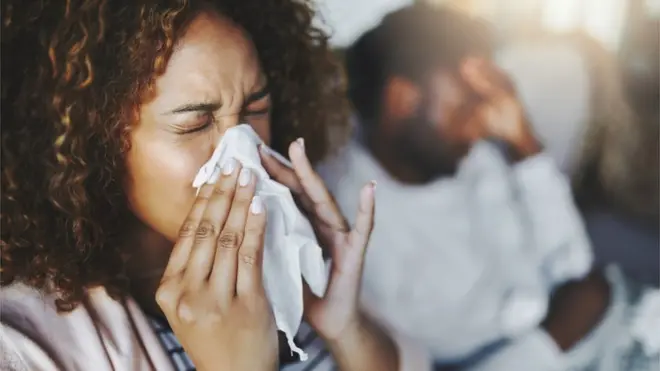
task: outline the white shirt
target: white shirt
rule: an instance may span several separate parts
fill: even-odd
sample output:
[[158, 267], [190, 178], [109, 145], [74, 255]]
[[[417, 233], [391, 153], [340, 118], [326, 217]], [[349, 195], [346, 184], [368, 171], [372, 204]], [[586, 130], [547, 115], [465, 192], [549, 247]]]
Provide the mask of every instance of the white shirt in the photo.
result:
[[590, 270], [592, 259], [590, 247], [581, 219], [574, 206], [568, 182], [548, 156], [541, 154], [510, 167], [495, 147], [487, 143], [478, 143], [463, 162], [456, 176], [420, 186], [403, 185], [390, 177], [363, 147], [353, 141], [340, 154], [321, 165], [319, 172], [336, 198], [342, 212], [352, 221], [357, 209], [359, 189], [370, 180], [377, 180], [375, 221], [365, 265], [362, 293], [362, 304], [389, 326], [429, 347], [437, 360], [462, 360], [490, 344], [519, 335], [536, 327], [545, 316], [550, 292], [555, 286], [569, 279], [582, 277]]

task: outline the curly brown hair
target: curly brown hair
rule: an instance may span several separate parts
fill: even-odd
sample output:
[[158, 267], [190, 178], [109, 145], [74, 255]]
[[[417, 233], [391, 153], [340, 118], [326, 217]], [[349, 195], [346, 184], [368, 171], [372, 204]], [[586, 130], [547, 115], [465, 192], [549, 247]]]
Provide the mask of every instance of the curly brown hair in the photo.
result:
[[308, 0], [222, 0], [218, 1], [174, 0], [44, 0], [40, 1], [2, 0], [1, 66], [2, 174], [1, 249], [2, 286], [18, 281], [40, 289], [51, 288], [57, 293], [59, 310], [70, 310], [80, 304], [86, 287], [104, 286], [114, 298], [126, 293], [125, 257], [118, 247], [130, 215], [122, 185], [126, 175], [125, 156], [130, 147], [129, 134], [140, 106], [153, 92], [154, 79], [162, 73], [176, 41], [191, 18], [209, 6], [231, 19], [250, 35], [269, 81], [272, 103], [272, 147], [283, 153], [294, 138], [305, 137], [310, 160], [318, 161], [331, 149], [330, 134], [347, 127], [343, 77], [328, 45], [328, 37], [313, 21], [314, 11]]

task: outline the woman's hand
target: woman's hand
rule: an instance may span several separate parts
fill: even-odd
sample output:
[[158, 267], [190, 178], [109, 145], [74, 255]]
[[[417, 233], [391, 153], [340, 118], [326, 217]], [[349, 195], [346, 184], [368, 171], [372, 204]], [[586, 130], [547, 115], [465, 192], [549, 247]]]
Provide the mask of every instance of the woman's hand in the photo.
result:
[[180, 237], [175, 245], [155, 298], [173, 330], [198, 370], [270, 371], [277, 369], [278, 359], [277, 329], [262, 283], [262, 260], [266, 213], [260, 198], [254, 197], [255, 187], [255, 177], [248, 169], [241, 170], [237, 161], [233, 160], [223, 166], [222, 175], [215, 185], [203, 186], [180, 232]]
[[359, 291], [366, 248], [373, 225], [375, 183], [371, 182], [362, 188], [355, 226], [351, 230], [319, 176], [314, 171], [305, 153], [304, 142], [300, 139], [290, 145], [289, 154], [294, 169], [290, 169], [262, 150], [262, 163], [271, 176], [277, 181], [290, 188], [314, 227], [321, 245], [331, 251], [332, 265], [329, 283], [324, 298], [317, 298], [306, 287], [305, 298], [305, 315], [308, 322], [329, 345], [342, 370], [381, 370], [396, 369], [398, 365], [398, 354], [391, 340], [372, 322], [358, 311]]

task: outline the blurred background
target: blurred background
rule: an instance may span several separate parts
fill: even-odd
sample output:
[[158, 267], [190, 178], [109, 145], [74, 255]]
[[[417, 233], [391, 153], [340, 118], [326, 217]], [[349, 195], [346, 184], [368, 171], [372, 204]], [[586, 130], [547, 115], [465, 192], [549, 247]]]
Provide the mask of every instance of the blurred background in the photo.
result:
[[[498, 30], [501, 43], [505, 45], [508, 41], [537, 32], [551, 32], [584, 31], [596, 39], [619, 59], [630, 102], [641, 116], [658, 124], [658, 109], [660, 98], [660, 66], [659, 62], [660, 48], [660, 0], [434, 0], [425, 0], [432, 4], [451, 6], [487, 20]], [[332, 42], [340, 53], [364, 32], [379, 23], [383, 15], [416, 1], [412, 0], [325, 0], [320, 2], [320, 9], [325, 21], [332, 29]]]
[[[600, 126], [603, 131], [600, 139], [593, 139], [603, 143], [598, 156], [601, 176], [595, 176], [593, 181], [572, 179], [578, 202], [609, 187], [595, 204], [618, 203], [625, 206], [623, 214], [633, 215], [632, 225], [644, 225], [644, 231], [633, 235], [646, 235], [644, 242], [635, 241], [632, 245], [645, 246], [645, 252], [638, 255], [630, 250], [612, 246], [631, 246], [631, 241], [617, 228], [611, 228], [609, 221], [603, 222], [600, 217], [586, 218], [598, 260], [620, 262], [631, 257], [630, 270], [649, 271], [641, 281], [660, 284], [658, 233], [658, 192], [660, 185], [658, 170], [660, 123], [660, 0], [342, 0], [324, 0], [319, 2], [320, 12], [332, 35], [331, 41], [339, 56], [368, 30], [378, 25], [384, 16], [393, 11], [418, 2], [455, 9], [486, 21], [493, 31], [496, 45], [496, 62], [510, 74], [536, 131], [542, 142], [564, 171], [571, 166], [564, 163], [576, 156], [577, 140], [584, 136], [584, 128]], [[586, 70], [577, 71], [574, 63], [563, 57], [544, 37], [567, 34], [582, 35], [582, 40], [574, 45], [586, 60]], [[590, 119], [579, 115], [589, 110]], [[634, 117], [627, 117], [622, 111], [629, 111]]]
[[[563, 175], [556, 177], [570, 182], [571, 193], [558, 186], [571, 205], [560, 212], [576, 208], [581, 216], [575, 224], [581, 231], [583, 221], [589, 241], [571, 240], [553, 209], [559, 203], [552, 201], [552, 187], [535, 192], [525, 207], [536, 209], [545, 218], [548, 233], [535, 241], [541, 244], [562, 241], [558, 248], [585, 244], [594, 254], [593, 270], [616, 265], [633, 281], [653, 288], [660, 299], [659, 177], [660, 107], [660, 0], [319, 0], [319, 9], [332, 35], [331, 43], [347, 68], [349, 98], [353, 106], [356, 137], [343, 160], [344, 168], [331, 169], [325, 179], [347, 216], [357, 207], [351, 203], [360, 185], [371, 179], [378, 179], [379, 195], [375, 226], [367, 259], [364, 296], [388, 312], [386, 321], [415, 335], [435, 350], [439, 361], [451, 357], [441, 352], [470, 337], [469, 332], [439, 329], [444, 308], [482, 300], [482, 309], [493, 288], [464, 290], [479, 299], [447, 298], [462, 273], [449, 274], [453, 267], [446, 256], [464, 253], [469, 245], [454, 244], [458, 229], [444, 228], [460, 218], [456, 214], [469, 208], [468, 201], [452, 209], [438, 200], [456, 190], [439, 182], [424, 182], [414, 177], [432, 166], [428, 163], [448, 154], [434, 151], [449, 141], [427, 127], [455, 127], [452, 114], [434, 116], [428, 112], [443, 112], [457, 100], [470, 112], [470, 95], [457, 93], [466, 85], [465, 73], [446, 61], [459, 54], [461, 61], [486, 57], [494, 70], [501, 70], [520, 104], [539, 144]], [[572, 305], [563, 320], [552, 326], [559, 333], [579, 327], [579, 309], [589, 307], [590, 278], [578, 282]], [[458, 76], [465, 85], [436, 84], [444, 75], [411, 73], [428, 59]], [[419, 2], [443, 9], [444, 18], [432, 18], [435, 12], [424, 5], [405, 22], [390, 13]], [[499, 221], [495, 206], [488, 223], [467, 229], [471, 241]], [[462, 270], [481, 269], [480, 260], [496, 249], [496, 240], [486, 239], [488, 248]], [[396, 273], [403, 261], [407, 270], [414, 267], [415, 275], [427, 268], [427, 275], [413, 283], [409, 274]], [[562, 289], [552, 292], [549, 316], [551, 320], [562, 299]], [[413, 287], [421, 293], [415, 306], [392, 308], [411, 299], [406, 294]], [[528, 261], [507, 259], [506, 267], [512, 269], [534, 265]], [[522, 227], [533, 235], [539, 230], [526, 224]], [[660, 306], [656, 306], [653, 316], [660, 319]], [[539, 247], [526, 244], [530, 251], [541, 251]], [[487, 38], [488, 51], [478, 43]], [[405, 203], [415, 204], [406, 215]], [[645, 369], [622, 366], [616, 370]], [[406, 222], [410, 223], [408, 235], [404, 236]], [[584, 322], [599, 323], [596, 316]], [[618, 329], [611, 333], [619, 336], [625, 333]], [[602, 369], [583, 366], [570, 369]], [[396, 198], [410, 199], [396, 204]], [[489, 260], [488, 269], [497, 264]], [[417, 99], [423, 103], [409, 104]]]

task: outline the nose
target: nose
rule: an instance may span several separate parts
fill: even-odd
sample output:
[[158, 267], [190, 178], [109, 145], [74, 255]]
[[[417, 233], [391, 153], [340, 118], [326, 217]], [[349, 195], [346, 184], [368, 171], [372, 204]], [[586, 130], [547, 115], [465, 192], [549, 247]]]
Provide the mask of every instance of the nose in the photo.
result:
[[238, 125], [241, 123], [241, 115], [237, 114], [233, 114], [217, 118], [217, 120], [214, 131], [212, 129], [212, 138], [213, 146], [212, 150], [216, 148], [218, 144], [224, 135], [225, 131]]

